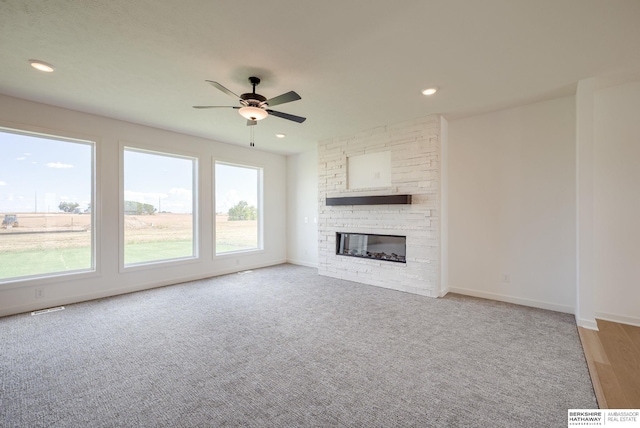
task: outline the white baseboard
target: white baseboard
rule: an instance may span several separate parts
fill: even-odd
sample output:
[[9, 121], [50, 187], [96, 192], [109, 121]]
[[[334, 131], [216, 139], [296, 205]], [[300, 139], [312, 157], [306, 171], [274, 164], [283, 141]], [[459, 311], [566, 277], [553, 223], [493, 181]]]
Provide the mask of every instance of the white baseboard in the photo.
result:
[[[443, 297], [445, 296], [451, 291], [450, 287], [447, 286], [447, 287], [439, 291], [438, 297]], [[460, 294], [462, 294], [461, 292]]]
[[640, 327], [640, 318], [635, 317], [631, 317], [613, 314], [604, 313], [600, 312], [596, 312], [596, 318], [601, 319], [607, 321], [631, 325]]
[[292, 259], [287, 259], [287, 263], [297, 265], [309, 267], [318, 269], [318, 264], [316, 263], [311, 263], [303, 261]]
[[591, 319], [580, 318], [576, 315], [576, 323], [578, 327], [580, 327], [591, 330], [597, 331], [599, 330], [597, 324], [596, 320], [595, 318]]
[[570, 306], [561, 305], [553, 303], [505, 295], [469, 289], [454, 287], [449, 287], [448, 292], [483, 298], [526, 306], [549, 310], [566, 313], [573, 314], [575, 313], [575, 308]]

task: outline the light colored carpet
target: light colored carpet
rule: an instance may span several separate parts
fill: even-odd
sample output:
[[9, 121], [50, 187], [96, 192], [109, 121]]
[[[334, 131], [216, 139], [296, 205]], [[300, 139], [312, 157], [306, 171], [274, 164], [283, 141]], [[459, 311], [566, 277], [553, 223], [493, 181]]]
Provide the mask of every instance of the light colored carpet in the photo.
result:
[[235, 274], [73, 305], [63, 311], [35, 316], [28, 314], [0, 318], [0, 425], [4, 427], [331, 427], [566, 427], [568, 408], [597, 408], [573, 316], [458, 295], [434, 299], [318, 276], [315, 269], [282, 264], [241, 275]]

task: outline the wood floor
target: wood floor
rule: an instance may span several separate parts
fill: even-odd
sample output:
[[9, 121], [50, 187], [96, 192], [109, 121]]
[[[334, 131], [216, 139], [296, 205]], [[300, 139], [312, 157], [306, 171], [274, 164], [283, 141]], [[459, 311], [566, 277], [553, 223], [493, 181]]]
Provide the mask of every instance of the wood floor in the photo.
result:
[[640, 409], [640, 327], [601, 320], [597, 320], [599, 331], [590, 330], [579, 327], [579, 332], [587, 361], [598, 404], [601, 409]]

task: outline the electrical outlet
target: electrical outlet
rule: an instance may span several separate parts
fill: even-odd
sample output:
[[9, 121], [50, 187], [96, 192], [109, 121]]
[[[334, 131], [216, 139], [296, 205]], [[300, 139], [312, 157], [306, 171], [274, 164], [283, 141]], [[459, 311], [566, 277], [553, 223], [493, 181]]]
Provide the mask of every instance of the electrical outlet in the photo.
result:
[[40, 288], [36, 288], [38, 289], [35, 289], [35, 298], [38, 299], [43, 298], [44, 296], [44, 289]]
[[505, 283], [510, 283], [510, 274], [502, 274], [502, 282]]

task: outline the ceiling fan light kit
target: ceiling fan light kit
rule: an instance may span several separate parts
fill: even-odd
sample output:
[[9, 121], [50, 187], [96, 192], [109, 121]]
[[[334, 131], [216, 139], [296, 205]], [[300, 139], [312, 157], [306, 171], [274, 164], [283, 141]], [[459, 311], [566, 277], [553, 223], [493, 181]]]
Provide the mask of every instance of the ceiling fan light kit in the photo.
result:
[[259, 107], [250, 106], [240, 107], [239, 111], [240, 115], [249, 120], [254, 121], [262, 120], [268, 116], [268, 112]]

